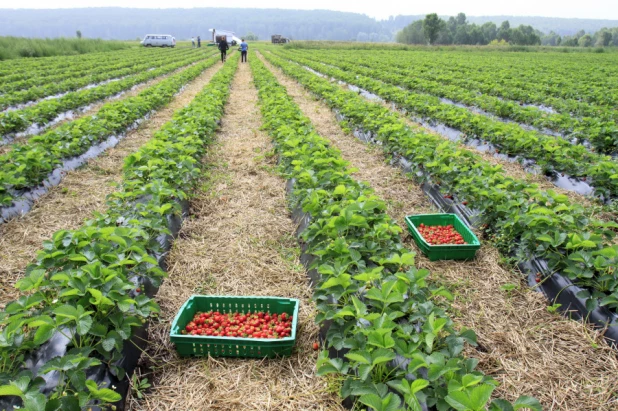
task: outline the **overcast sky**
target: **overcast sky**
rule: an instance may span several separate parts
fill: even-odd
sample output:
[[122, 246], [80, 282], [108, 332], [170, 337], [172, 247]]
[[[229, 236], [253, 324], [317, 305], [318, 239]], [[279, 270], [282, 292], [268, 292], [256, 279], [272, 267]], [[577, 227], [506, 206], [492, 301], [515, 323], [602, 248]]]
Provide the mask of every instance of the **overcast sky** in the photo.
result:
[[557, 17], [611, 19], [618, 19], [618, 0], [513, 0], [509, 1], [491, 0], [469, 0], [465, 2], [458, 0], [442, 0], [415, 2], [408, 0], [337, 1], [331, 0], [309, 0], [303, 3], [278, 0], [227, 0], [221, 1], [193, 0], [0, 0], [0, 8], [63, 8], [86, 7], [131, 7], [154, 8], [231, 7], [305, 9], [325, 9], [363, 13], [383, 20], [391, 15], [399, 15], [424, 14], [434, 12], [443, 15], [453, 15], [461, 11], [471, 16], [492, 15], [541, 16]]

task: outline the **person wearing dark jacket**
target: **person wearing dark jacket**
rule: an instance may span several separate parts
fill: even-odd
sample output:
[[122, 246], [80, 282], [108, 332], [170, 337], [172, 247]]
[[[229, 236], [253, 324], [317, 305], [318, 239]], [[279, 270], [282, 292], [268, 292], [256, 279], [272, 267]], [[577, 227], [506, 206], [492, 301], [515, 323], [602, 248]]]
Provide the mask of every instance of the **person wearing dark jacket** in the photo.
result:
[[221, 53], [221, 61], [224, 62], [226, 61], [226, 57], [227, 51], [229, 48], [226, 37], [222, 37], [219, 43], [218, 47]]
[[201, 40], [200, 36], [197, 36], [197, 47], [200, 48], [201, 46]]

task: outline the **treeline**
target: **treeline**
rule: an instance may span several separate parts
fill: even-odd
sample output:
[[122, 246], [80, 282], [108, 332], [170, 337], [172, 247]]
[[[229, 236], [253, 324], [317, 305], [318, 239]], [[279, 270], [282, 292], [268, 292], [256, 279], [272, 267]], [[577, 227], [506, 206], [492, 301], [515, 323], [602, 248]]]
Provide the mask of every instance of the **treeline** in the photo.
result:
[[604, 28], [591, 35], [582, 30], [571, 36], [561, 36], [554, 32], [553, 31], [548, 34], [541, 37], [541, 44], [551, 46], [580, 47], [599, 47], [618, 46], [618, 27], [612, 28]]
[[487, 22], [481, 25], [470, 23], [464, 13], [460, 13], [455, 17], [451, 17], [447, 20], [442, 19], [437, 14], [428, 14], [423, 20], [417, 20], [405, 27], [396, 34], [396, 41], [406, 44], [475, 45], [502, 44], [523, 45], [577, 46], [586, 47], [595, 46], [599, 47], [618, 46], [618, 27], [611, 29], [604, 28], [593, 34], [587, 34], [583, 30], [572, 36], [561, 36], [554, 32], [546, 34], [528, 25], [522, 25], [512, 28], [508, 20], [504, 21], [498, 26], [492, 22]]

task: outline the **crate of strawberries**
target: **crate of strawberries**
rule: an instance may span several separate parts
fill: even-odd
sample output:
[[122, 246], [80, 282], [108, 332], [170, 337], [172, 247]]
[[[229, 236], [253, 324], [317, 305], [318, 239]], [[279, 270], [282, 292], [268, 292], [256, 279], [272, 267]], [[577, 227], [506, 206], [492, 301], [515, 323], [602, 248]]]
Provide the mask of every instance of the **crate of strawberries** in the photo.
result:
[[299, 301], [295, 299], [272, 297], [256, 297], [212, 296], [194, 295], [185, 302], [173, 321], [170, 333], [170, 339], [175, 345], [180, 356], [201, 356], [254, 357], [258, 358], [290, 355], [295, 344]]
[[476, 252], [480, 247], [480, 242], [473, 232], [465, 225], [457, 215], [453, 214], [424, 214], [404, 217], [409, 230], [417, 245], [421, 250], [431, 261], [440, 260], [465, 260], [474, 258]]

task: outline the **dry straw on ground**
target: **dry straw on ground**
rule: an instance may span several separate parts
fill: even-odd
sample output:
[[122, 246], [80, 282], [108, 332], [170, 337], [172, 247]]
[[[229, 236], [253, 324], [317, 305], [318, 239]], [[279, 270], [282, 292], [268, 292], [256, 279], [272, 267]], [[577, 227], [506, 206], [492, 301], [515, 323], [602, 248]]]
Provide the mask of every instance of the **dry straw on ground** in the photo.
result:
[[[317, 327], [314, 323], [315, 310], [304, 269], [299, 265], [297, 243], [293, 235], [294, 229], [286, 204], [284, 181], [273, 172], [274, 160], [266, 155], [271, 146], [269, 137], [259, 130], [261, 124], [256, 91], [252, 83], [249, 65], [241, 64], [233, 83], [221, 129], [217, 134], [218, 143], [212, 147], [204, 163], [208, 174], [197, 197], [192, 203], [192, 217], [186, 221], [168, 259], [170, 272], [156, 297], [162, 308], [160, 322], [151, 327], [149, 350], [143, 358], [141, 373], [154, 384], [146, 393], [143, 400], [130, 399], [131, 410], [340, 410], [336, 394], [330, 393], [327, 381], [314, 375], [317, 356], [310, 345], [317, 340]], [[296, 349], [291, 357], [280, 359], [255, 359], [205, 358], [179, 359], [169, 340], [170, 325], [179, 307], [193, 294], [230, 295], [267, 295], [297, 298], [301, 300]]]
[[[585, 325], [548, 312], [547, 303], [541, 295], [527, 288], [519, 275], [502, 266], [497, 251], [490, 246], [484, 246], [478, 253], [477, 259], [471, 262], [431, 262], [419, 253], [408, 235], [403, 236], [408, 247], [417, 251], [417, 266], [430, 269], [433, 279], [446, 285], [454, 292], [455, 298], [450, 314], [459, 325], [474, 329], [478, 335], [480, 345], [478, 350], [469, 347], [467, 354], [480, 360], [479, 368], [502, 383], [494, 394], [512, 400], [523, 394], [532, 395], [538, 398], [546, 410], [585, 411], [618, 410], [618, 362], [615, 354], [595, 331]], [[355, 174], [359, 180], [366, 181], [376, 190], [376, 194], [388, 202], [388, 213], [404, 228], [404, 215], [434, 212], [421, 190], [398, 170], [386, 164], [386, 160], [377, 147], [365, 145], [351, 135], [345, 135], [327, 106], [310, 95], [296, 82], [269, 64], [271, 69], [316, 127], [319, 133], [327, 138], [342, 151], [343, 157], [360, 170]], [[508, 293], [500, 287], [513, 283], [517, 287]]]
[[157, 112], [136, 129], [132, 131], [115, 147], [108, 150], [79, 169], [68, 172], [64, 177], [60, 185], [53, 188], [37, 202], [31, 211], [22, 217], [14, 219], [5, 224], [0, 225], [0, 307], [18, 296], [18, 291], [13, 287], [16, 281], [23, 276], [26, 266], [35, 258], [37, 251], [41, 249], [42, 242], [50, 238], [53, 233], [61, 229], [76, 229], [95, 211], [103, 211], [105, 203], [105, 197], [115, 190], [114, 184], [121, 181], [124, 158], [146, 143], [163, 124], [170, 120], [174, 112], [187, 105], [208, 82], [220, 66], [213, 66], [189, 83], [185, 89], [175, 97], [171, 103]]

